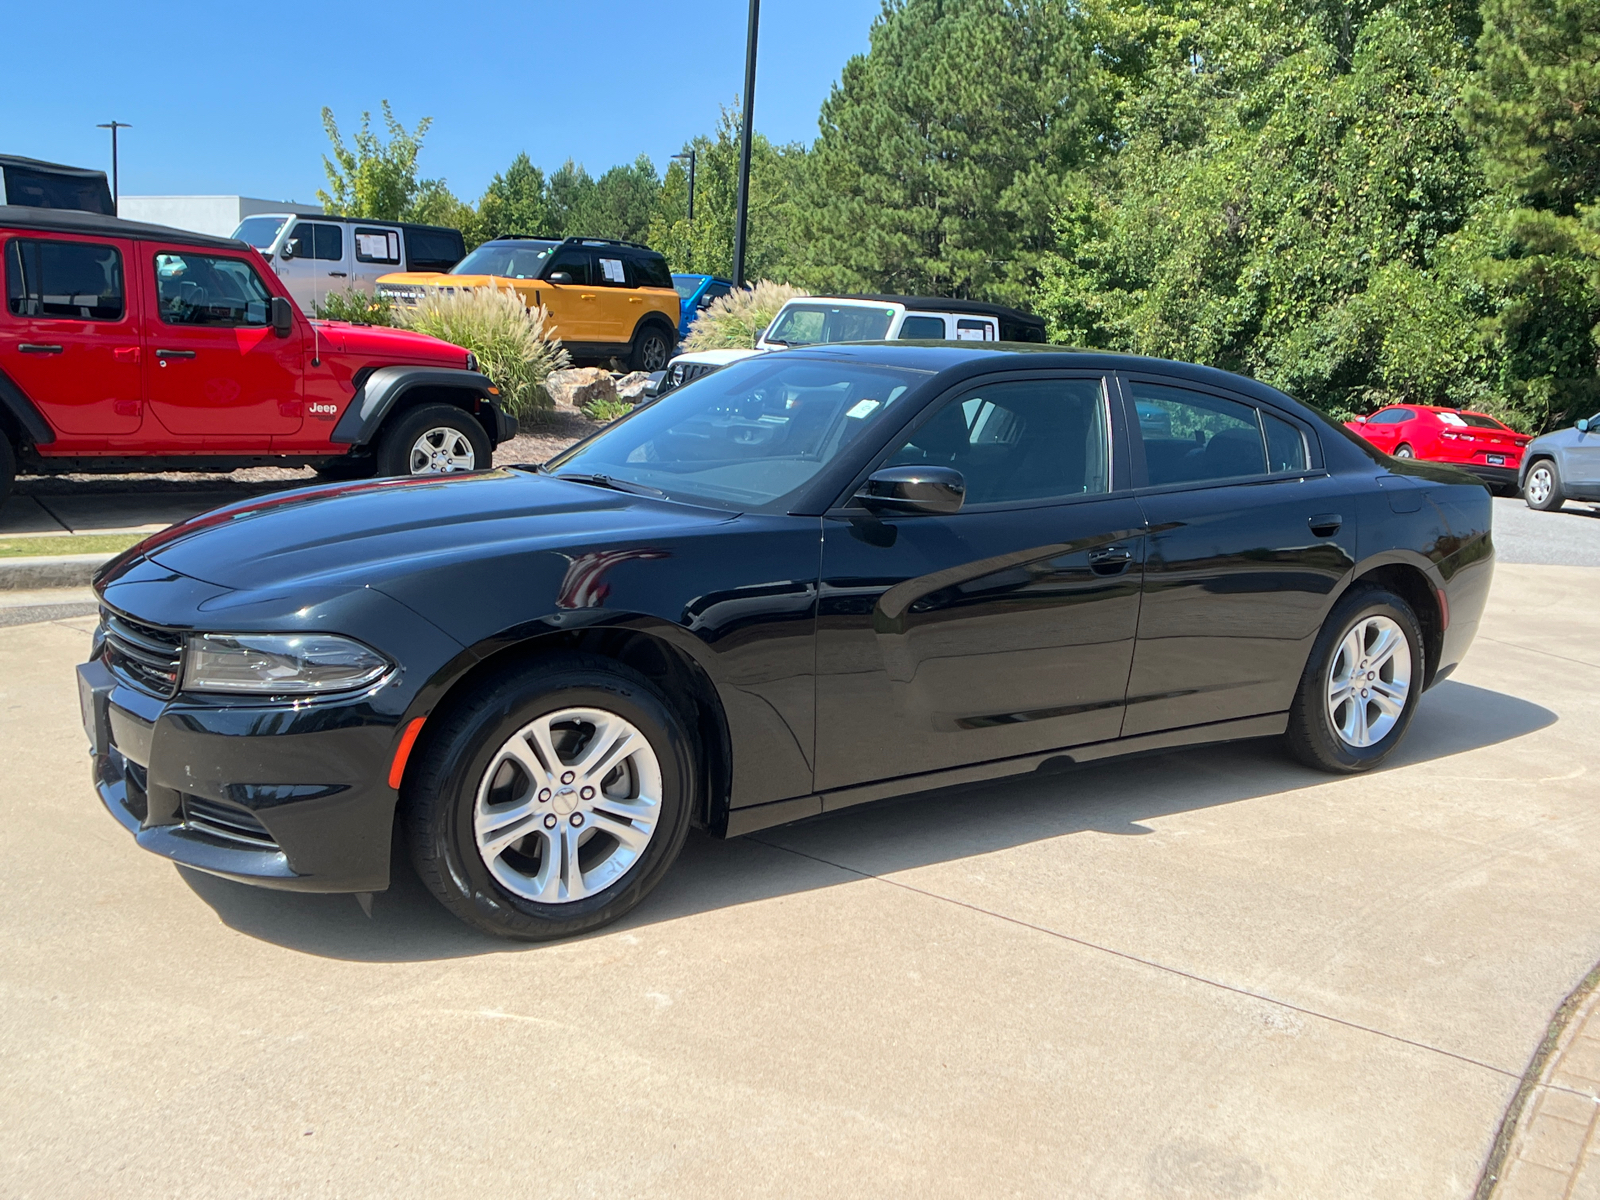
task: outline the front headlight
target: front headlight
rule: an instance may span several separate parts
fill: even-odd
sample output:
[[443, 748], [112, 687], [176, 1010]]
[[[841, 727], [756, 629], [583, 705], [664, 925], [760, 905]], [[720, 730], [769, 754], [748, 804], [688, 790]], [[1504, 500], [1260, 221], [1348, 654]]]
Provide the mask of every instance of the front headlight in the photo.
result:
[[338, 635], [207, 634], [189, 638], [182, 686], [187, 691], [284, 695], [302, 695], [346, 691], [363, 687], [381, 678], [393, 666], [386, 658], [360, 643]]

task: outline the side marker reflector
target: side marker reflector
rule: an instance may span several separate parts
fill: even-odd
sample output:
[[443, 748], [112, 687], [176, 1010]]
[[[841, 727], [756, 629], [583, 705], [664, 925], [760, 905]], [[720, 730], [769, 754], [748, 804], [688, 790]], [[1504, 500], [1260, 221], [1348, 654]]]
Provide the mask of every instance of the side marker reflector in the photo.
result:
[[389, 771], [388, 784], [391, 788], [398, 790], [402, 782], [409, 755], [427, 717], [417, 717], [410, 722], [402, 735]]
[[1436, 588], [1441, 617], [1441, 630], [1448, 630], [1450, 622], [1450, 613], [1448, 599], [1445, 591], [1441, 588]]

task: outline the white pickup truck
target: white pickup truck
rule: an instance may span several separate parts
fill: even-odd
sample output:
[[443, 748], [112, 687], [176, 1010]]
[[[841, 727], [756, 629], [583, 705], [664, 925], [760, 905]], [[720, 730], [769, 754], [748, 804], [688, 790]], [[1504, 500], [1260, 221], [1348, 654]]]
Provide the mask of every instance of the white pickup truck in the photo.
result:
[[685, 352], [673, 358], [655, 392], [659, 395], [751, 355], [792, 347], [825, 343], [891, 340], [935, 340], [1044, 343], [1047, 339], [1042, 319], [1001, 305], [957, 299], [870, 294], [866, 295], [802, 297], [787, 301], [751, 349], [722, 349]]

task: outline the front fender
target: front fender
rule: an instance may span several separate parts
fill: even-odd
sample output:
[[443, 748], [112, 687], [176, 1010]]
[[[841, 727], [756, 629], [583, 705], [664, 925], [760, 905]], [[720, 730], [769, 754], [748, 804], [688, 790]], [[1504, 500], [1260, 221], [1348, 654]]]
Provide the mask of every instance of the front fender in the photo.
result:
[[[461, 369], [408, 366], [391, 366], [377, 369], [367, 376], [352, 401], [341, 416], [328, 440], [336, 444], [365, 445], [373, 440], [387, 415], [406, 394], [418, 388], [445, 388], [471, 395], [474, 400], [493, 401], [492, 384], [488, 377], [478, 372]], [[499, 406], [495, 403], [498, 429], [505, 426], [499, 415]]]

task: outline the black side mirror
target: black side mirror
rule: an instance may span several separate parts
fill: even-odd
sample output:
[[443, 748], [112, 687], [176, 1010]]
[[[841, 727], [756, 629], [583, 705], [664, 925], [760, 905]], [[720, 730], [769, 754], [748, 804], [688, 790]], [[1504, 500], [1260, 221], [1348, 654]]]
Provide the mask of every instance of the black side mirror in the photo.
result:
[[547, 281], [556, 284], [572, 284], [572, 277], [570, 273], [563, 271], [557, 271], [548, 276]]
[[285, 297], [275, 296], [270, 299], [271, 326], [275, 335], [280, 338], [287, 338], [294, 330], [294, 311], [291, 301]]
[[953, 468], [938, 466], [900, 466], [882, 469], [870, 476], [855, 497], [865, 508], [875, 512], [910, 514], [917, 513], [946, 515], [958, 512], [964, 503], [965, 483], [962, 474]]
[[297, 256], [300, 252], [300, 248], [299, 239], [295, 238], [285, 240], [279, 250], [279, 256], [282, 260], [287, 261]]

